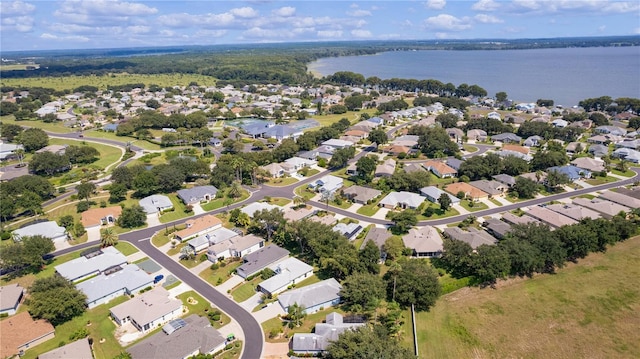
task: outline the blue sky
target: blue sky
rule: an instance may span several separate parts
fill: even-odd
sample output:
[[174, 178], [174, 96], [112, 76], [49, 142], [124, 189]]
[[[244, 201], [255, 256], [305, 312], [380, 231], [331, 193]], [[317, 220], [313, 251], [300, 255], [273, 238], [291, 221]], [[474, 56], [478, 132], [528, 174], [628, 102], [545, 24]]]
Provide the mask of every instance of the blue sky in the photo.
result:
[[169, 1], [85, 0], [2, 0], [0, 4], [1, 29], [0, 50], [4, 51], [184, 45], [211, 45], [216, 44], [348, 40], [400, 39], [404, 40], [421, 39], [535, 38], [587, 36], [640, 35], [640, 1], [573, 0], [522, 0], [510, 1], [488, 0], [455, 1], [451, 0], [407, 1]]

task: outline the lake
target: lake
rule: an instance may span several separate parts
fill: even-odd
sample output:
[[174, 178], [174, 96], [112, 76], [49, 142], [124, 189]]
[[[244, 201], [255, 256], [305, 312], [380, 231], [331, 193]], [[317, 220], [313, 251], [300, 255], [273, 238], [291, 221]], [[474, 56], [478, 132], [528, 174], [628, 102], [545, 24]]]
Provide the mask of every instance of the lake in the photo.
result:
[[309, 70], [324, 76], [340, 71], [352, 71], [368, 77], [376, 76], [382, 79], [396, 78], [415, 79], [435, 79], [445, 83], [452, 83], [457, 86], [463, 83], [475, 84], [487, 90], [489, 96], [493, 96], [498, 92], [503, 91], [507, 93], [509, 98], [519, 102], [534, 102], [538, 99], [552, 99], [557, 104], [567, 106], [577, 105], [583, 99], [603, 96], [640, 98], [640, 47], [592, 47], [590, 48], [572, 48], [517, 50], [486, 50], [456, 51], [442, 50], [386, 52], [375, 55], [323, 58], [308, 65]]

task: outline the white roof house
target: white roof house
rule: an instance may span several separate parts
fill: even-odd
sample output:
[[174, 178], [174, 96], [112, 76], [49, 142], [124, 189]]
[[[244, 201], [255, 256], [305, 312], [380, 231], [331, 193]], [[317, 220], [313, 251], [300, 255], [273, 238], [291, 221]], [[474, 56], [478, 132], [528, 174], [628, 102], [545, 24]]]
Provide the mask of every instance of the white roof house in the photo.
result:
[[408, 248], [413, 249], [413, 255], [417, 257], [436, 257], [440, 256], [443, 250], [443, 242], [442, 238], [434, 226], [423, 226], [416, 228], [411, 228], [408, 233], [402, 237], [404, 245]]
[[126, 257], [114, 247], [110, 246], [75, 259], [61, 264], [55, 267], [57, 273], [70, 281], [75, 282], [91, 276], [99, 274], [108, 269], [117, 266], [128, 263]]
[[155, 194], [144, 198], [139, 201], [140, 206], [142, 206], [146, 214], [152, 214], [160, 212], [167, 209], [173, 208], [173, 204], [169, 198], [164, 195]]
[[392, 209], [397, 207], [414, 209], [420, 206], [420, 205], [426, 198], [416, 193], [410, 192], [403, 191], [399, 192], [391, 192], [379, 202], [379, 206]]
[[280, 207], [275, 205], [270, 204], [265, 202], [255, 202], [246, 206], [241, 209], [241, 212], [246, 213], [249, 217], [253, 218], [254, 215], [258, 212], [266, 209], [266, 210], [270, 211], [274, 209], [280, 209]]
[[259, 290], [269, 295], [277, 294], [287, 289], [288, 286], [298, 283], [313, 274], [313, 267], [293, 257], [290, 257], [282, 261], [268, 267], [277, 274], [259, 284]]
[[323, 142], [322, 141], [322, 145], [327, 146], [329, 146], [338, 149], [349, 147], [353, 146], [355, 144], [353, 142], [344, 140], [336, 139], [330, 139]]
[[326, 350], [330, 343], [338, 339], [339, 335], [348, 330], [352, 330], [367, 324], [363, 322], [353, 323], [344, 323], [342, 315], [334, 312], [327, 315], [324, 323], [316, 323], [314, 333], [295, 333], [292, 338], [291, 349], [296, 353], [314, 354], [322, 352]]
[[314, 188], [317, 192], [326, 193], [333, 193], [343, 187], [344, 180], [341, 178], [336, 176], [330, 175], [326, 175], [312, 183], [309, 184], [309, 187]]
[[137, 293], [142, 289], [153, 284], [153, 277], [151, 276], [135, 265], [126, 265], [114, 273], [107, 274], [105, 273], [77, 284], [76, 287], [87, 296], [87, 304], [90, 309], [98, 305], [106, 303], [119, 296], [126, 294], [133, 294]]
[[111, 316], [120, 326], [130, 321], [140, 332], [146, 332], [154, 329], [178, 317], [182, 314], [182, 309], [183, 305], [181, 301], [170, 297], [169, 292], [162, 287], [157, 287], [152, 290], [135, 297], [110, 309]]
[[332, 278], [307, 286], [295, 289], [278, 295], [278, 302], [286, 312], [288, 307], [296, 303], [301, 306], [304, 306], [306, 312], [309, 314], [317, 312], [321, 308], [327, 308], [336, 305], [340, 302], [340, 296], [339, 294], [342, 287], [334, 278]]
[[68, 238], [67, 233], [65, 228], [60, 226], [54, 221], [48, 221], [46, 222], [42, 222], [23, 227], [15, 230], [12, 233], [13, 238], [18, 241], [24, 237], [35, 236], [39, 235], [44, 237], [49, 238], [54, 242], [62, 242]]

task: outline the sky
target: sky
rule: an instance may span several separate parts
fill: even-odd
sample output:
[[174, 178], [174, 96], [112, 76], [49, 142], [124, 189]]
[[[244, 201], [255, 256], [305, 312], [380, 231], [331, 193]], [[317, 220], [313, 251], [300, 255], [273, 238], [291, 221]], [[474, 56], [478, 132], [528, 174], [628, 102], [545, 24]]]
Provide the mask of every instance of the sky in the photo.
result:
[[144, 47], [152, 46], [203, 45], [250, 43], [373, 40], [493, 39], [543, 38], [562, 37], [627, 35], [640, 35], [640, 1], [574, 0], [522, 0], [506, 1], [492, 0], [364, 1], [173, 1], [169, 0], [149, 1], [107, 0], [0, 0], [0, 51]]

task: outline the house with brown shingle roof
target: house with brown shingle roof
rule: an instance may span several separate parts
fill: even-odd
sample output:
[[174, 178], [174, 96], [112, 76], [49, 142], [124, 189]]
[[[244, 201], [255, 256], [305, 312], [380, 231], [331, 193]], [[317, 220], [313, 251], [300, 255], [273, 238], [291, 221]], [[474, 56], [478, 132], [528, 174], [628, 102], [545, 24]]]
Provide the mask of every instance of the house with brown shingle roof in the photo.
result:
[[42, 319], [34, 320], [27, 311], [16, 314], [9, 318], [0, 321], [0, 332], [2, 335], [2, 340], [0, 340], [0, 358], [12, 357], [21, 353], [32, 347], [49, 340], [55, 338], [55, 331], [53, 326], [48, 322]]
[[183, 241], [214, 230], [222, 227], [222, 221], [214, 215], [207, 215], [193, 219], [188, 220], [184, 223], [188, 226], [184, 229], [174, 233], [174, 238], [179, 241]]
[[544, 207], [538, 206], [531, 206], [525, 215], [534, 218], [548, 225], [552, 228], [556, 229], [566, 225], [571, 225], [579, 222], [571, 218], [550, 210]]
[[600, 198], [619, 204], [626, 207], [633, 208], [640, 208], [640, 200], [630, 196], [620, 193], [608, 190], [601, 193]]
[[118, 206], [113, 206], [111, 207], [99, 208], [95, 208], [82, 212], [81, 217], [81, 222], [85, 228], [89, 228], [103, 225], [107, 225], [115, 223], [115, 222], [122, 212], [122, 207]]
[[439, 161], [431, 160], [424, 163], [423, 166], [426, 169], [430, 171], [440, 178], [449, 178], [457, 176], [457, 171], [443, 162]]
[[398, 155], [401, 153], [409, 154], [411, 152], [411, 148], [405, 146], [395, 145], [391, 145], [393, 146], [388, 146], [382, 149], [384, 153], [388, 153], [394, 155]]
[[527, 155], [530, 153], [530, 149], [528, 147], [520, 146], [522, 145], [510, 144], [506, 144], [501, 148], [504, 150], [513, 151], [521, 153], [525, 155]]
[[597, 212], [601, 214], [603, 218], [610, 219], [617, 215], [621, 212], [627, 212], [631, 209], [622, 205], [602, 199], [594, 198], [595, 199], [579, 198], [575, 198], [572, 203], [592, 210]]
[[413, 256], [418, 257], [425, 257], [429, 258], [438, 257], [442, 254], [443, 248], [443, 243], [442, 238], [434, 226], [423, 226], [416, 228], [411, 228], [407, 234], [402, 237], [403, 242], [406, 247], [413, 250]]
[[466, 197], [470, 198], [475, 201], [477, 201], [484, 198], [488, 198], [489, 194], [474, 187], [467, 183], [462, 182], [453, 183], [445, 186], [444, 190], [450, 193], [455, 196], [460, 192], [464, 193]]

